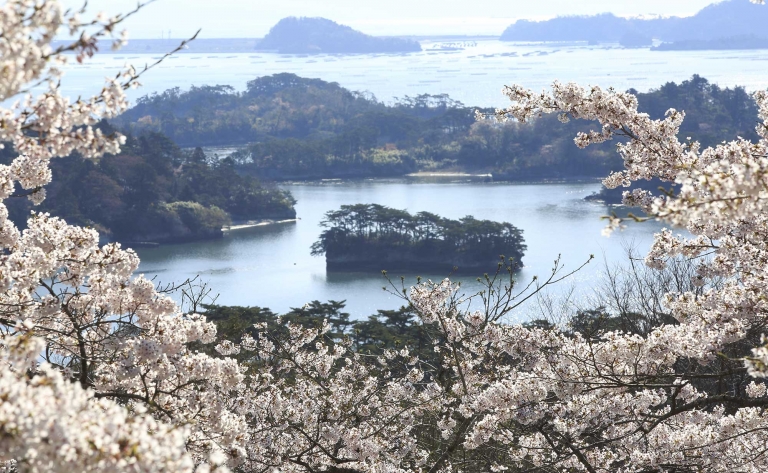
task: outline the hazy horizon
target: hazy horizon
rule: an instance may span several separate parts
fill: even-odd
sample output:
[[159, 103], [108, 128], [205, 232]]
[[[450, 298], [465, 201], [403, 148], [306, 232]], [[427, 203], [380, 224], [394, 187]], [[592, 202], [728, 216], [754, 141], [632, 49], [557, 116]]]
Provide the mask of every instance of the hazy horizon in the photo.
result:
[[[245, 3], [241, 0], [219, 0], [215, 2], [196, 0], [159, 0], [145, 7], [145, 11], [125, 24], [132, 38], [141, 39], [188, 37], [201, 27], [200, 38], [239, 38], [264, 36], [275, 23], [286, 16], [324, 17], [373, 35], [498, 35], [509, 25], [519, 19], [541, 20], [563, 15], [587, 15], [610, 12], [620, 16], [690, 16], [709, 4], [716, 3], [710, 0], [679, 0], [671, 4], [666, 0], [649, 0], [642, 2], [623, 0], [582, 0], [578, 2], [559, 0], [536, 3], [517, 1], [487, 0], [457, 0], [427, 1], [389, 0], [386, 4], [345, 0], [291, 0], [252, 2]], [[88, 11], [94, 14], [100, 10], [112, 14], [132, 10], [136, 5], [136, 0], [89, 0]], [[83, 0], [62, 0], [67, 8], [80, 8]], [[169, 19], [173, 19], [173, 26], [169, 27]]]

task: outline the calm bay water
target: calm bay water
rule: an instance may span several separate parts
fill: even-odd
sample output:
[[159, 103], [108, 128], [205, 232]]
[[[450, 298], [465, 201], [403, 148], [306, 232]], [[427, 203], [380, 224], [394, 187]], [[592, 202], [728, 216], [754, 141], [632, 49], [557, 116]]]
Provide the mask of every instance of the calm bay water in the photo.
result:
[[[620, 90], [631, 88], [644, 91], [671, 81], [681, 81], [699, 74], [723, 86], [743, 85], [750, 90], [768, 87], [766, 65], [768, 50], [728, 51], [672, 51], [666, 52], [580, 44], [524, 44], [487, 40], [459, 51], [428, 51], [440, 45], [423, 41], [422, 53], [361, 55], [281, 55], [256, 52], [236, 54], [179, 54], [170, 58], [142, 78], [143, 87], [129, 92], [130, 99], [176, 87], [187, 89], [191, 86], [226, 84], [244, 91], [247, 82], [257, 77], [284, 72], [336, 82], [351, 90], [370, 91], [381, 100], [390, 101], [395, 97], [448, 93], [453, 98], [473, 106], [503, 107], [506, 102], [500, 91], [503, 85], [515, 83], [534, 89], [547, 88], [555, 79], [593, 85], [610, 86]], [[154, 62], [155, 54], [98, 54], [84, 65], [70, 64], [67, 69], [66, 91], [74, 96], [92, 94], [102, 83], [104, 76], [116, 74], [125, 63], [138, 67]]]
[[[311, 257], [309, 248], [322, 230], [318, 225], [324, 213], [345, 204], [372, 203], [407, 209], [411, 212], [428, 211], [450, 218], [472, 215], [477, 218], [511, 222], [523, 230], [528, 249], [524, 261], [525, 267], [517, 277], [523, 283], [535, 275], [545, 277], [559, 253], [566, 270], [576, 268], [594, 253], [597, 259], [555, 291], [565, 291], [574, 283], [578, 293], [588, 294], [599, 281], [604, 256], [609, 261], [621, 261], [624, 257], [623, 245], [633, 241], [640, 249], [646, 250], [658, 225], [653, 223], [630, 225], [628, 229], [609, 238], [602, 237], [600, 232], [604, 224], [599, 218], [610, 211], [605, 205], [584, 201], [584, 197], [599, 189], [598, 183], [522, 184], [468, 182], [366, 181], [312, 183], [285, 185], [297, 199], [298, 222], [259, 227], [234, 231], [221, 240], [201, 242], [138, 250], [142, 263], [139, 271], [167, 282], [178, 281], [198, 275], [220, 293], [219, 303], [230, 305], [257, 305], [281, 312], [313, 300], [346, 300], [349, 312], [356, 318], [371, 315], [378, 309], [398, 308], [401, 301], [381, 290], [385, 281], [379, 273], [326, 272], [324, 257]], [[437, 280], [448, 275], [390, 272], [394, 280], [403, 274], [412, 285], [417, 275]], [[474, 280], [479, 274], [460, 277], [468, 294], [480, 287]]]

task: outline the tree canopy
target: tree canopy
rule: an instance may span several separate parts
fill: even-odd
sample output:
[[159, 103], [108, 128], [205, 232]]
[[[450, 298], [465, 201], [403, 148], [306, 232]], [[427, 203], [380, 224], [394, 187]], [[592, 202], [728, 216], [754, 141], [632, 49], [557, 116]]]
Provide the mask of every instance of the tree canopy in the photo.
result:
[[[574, 122], [564, 125], [552, 116], [545, 116], [524, 124], [511, 121], [504, 123], [476, 122], [473, 114], [477, 108], [454, 100], [445, 94], [401, 97], [391, 104], [381, 103], [369, 94], [348, 91], [337, 84], [285, 73], [252, 79], [242, 93], [225, 86], [194, 87], [188, 91], [172, 90], [140, 99], [136, 106], [112, 121], [117, 127], [139, 133], [141, 129], [162, 132], [178, 144], [192, 146], [241, 143], [245, 148], [233, 156], [237, 171], [264, 179], [307, 179], [349, 177], [397, 176], [419, 171], [465, 171], [491, 174], [498, 180], [565, 179], [599, 177], [622, 168], [621, 160], [607, 148], [581, 150], [573, 147], [572, 136], [585, 129], [584, 124]], [[685, 133], [706, 145], [716, 144], [724, 136], [754, 138], [753, 124], [758, 114], [754, 101], [741, 87], [722, 88], [697, 75], [679, 84], [667, 83], [652, 91], [638, 95], [641, 110], [660, 118], [669, 106], [686, 111]]]
[[[47, 189], [48, 198], [38, 208], [75, 224], [91, 226], [100, 230], [103, 238], [125, 242], [175, 242], [222, 237], [222, 227], [234, 221], [295, 218], [294, 200], [290, 193], [237, 172], [233, 160], [208, 157], [201, 150], [183, 151], [162, 134], [147, 131], [137, 136], [129, 136], [120, 153], [94, 160], [72, 155], [53, 162], [51, 167], [56, 179]], [[23, 228], [33, 206], [31, 202], [18, 199], [8, 203], [10, 218]], [[13, 155], [6, 151], [2, 155], [8, 163]]]
[[342, 205], [338, 211], [329, 211], [321, 223], [325, 229], [316, 243], [312, 247], [312, 255], [325, 255], [328, 268], [365, 269], [372, 268], [378, 270], [408, 268], [437, 269], [480, 269], [487, 272], [496, 270], [501, 256], [509, 259], [512, 265], [519, 268], [526, 248], [521, 231], [511, 224], [476, 219], [470, 215], [459, 220], [446, 219], [429, 212], [422, 212], [412, 215], [406, 211], [391, 208], [377, 204]]

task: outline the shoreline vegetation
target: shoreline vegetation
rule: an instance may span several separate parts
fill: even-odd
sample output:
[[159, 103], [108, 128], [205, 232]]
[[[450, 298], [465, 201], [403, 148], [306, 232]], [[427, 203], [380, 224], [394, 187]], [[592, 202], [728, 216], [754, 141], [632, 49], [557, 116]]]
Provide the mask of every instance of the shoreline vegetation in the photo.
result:
[[406, 211], [375, 204], [359, 204], [355, 205], [342, 205], [339, 210], [327, 212], [325, 218], [320, 225], [325, 229], [311, 248], [313, 256], [325, 256], [327, 271], [357, 270], [407, 270], [411, 269], [445, 271], [475, 270], [492, 273], [502, 265], [508, 265], [513, 269], [520, 269], [526, 247], [521, 230], [509, 223], [480, 220], [467, 216], [459, 220], [448, 219], [428, 212], [420, 212], [414, 215]]
[[[239, 174], [230, 159], [212, 159], [199, 148], [185, 152], [163, 135], [149, 132], [136, 135], [128, 134], [126, 143], [118, 155], [108, 155], [97, 160], [87, 159], [74, 155], [51, 162], [51, 167], [56, 179], [47, 189], [48, 198], [35, 210], [63, 218], [69, 223], [90, 227], [99, 231], [102, 242], [117, 242], [136, 247], [222, 238], [222, 228], [239, 222], [296, 219], [295, 201], [290, 193], [254, 177]], [[10, 219], [23, 229], [33, 206], [27, 199], [13, 199], [7, 204]], [[4, 163], [13, 160], [12, 147], [6, 147], [0, 154], [0, 160]], [[115, 131], [105, 122], [98, 125], [105, 135]]]
[[650, 48], [653, 51], [689, 51], [712, 50], [761, 50], [768, 49], [768, 38], [754, 35], [739, 35], [735, 36], [704, 40], [683, 40], [671, 42], [666, 42]]
[[406, 177], [469, 177], [488, 178], [492, 179], [494, 174], [488, 173], [477, 174], [462, 172], [438, 172], [420, 171], [418, 172], [406, 174]]
[[219, 232], [212, 231], [210, 236], [201, 238], [192, 238], [184, 240], [174, 241], [167, 241], [163, 243], [155, 241], [124, 241], [123, 244], [132, 248], [156, 248], [166, 244], [174, 244], [187, 243], [197, 241], [221, 238], [225, 236], [232, 231], [236, 231], [258, 227], [297, 222], [299, 219], [295, 218], [293, 219], [284, 219], [282, 220], [268, 219], [229, 224], [222, 227]]
[[[574, 146], [573, 136], [592, 127], [575, 121], [563, 125], [553, 116], [541, 117], [528, 123], [481, 121], [474, 119], [477, 108], [454, 100], [445, 94], [398, 98], [394, 103], [383, 103], [368, 93], [350, 91], [335, 83], [284, 73], [253, 79], [241, 93], [226, 85], [195, 87], [185, 92], [177, 88], [141, 98], [133, 108], [111, 121], [115, 127], [133, 134], [152, 132], [164, 134], [180, 146], [225, 146], [234, 143], [250, 143], [230, 156], [237, 172], [264, 181], [295, 181], [333, 179], [401, 177], [416, 173], [446, 173], [491, 174], [494, 181], [531, 181], [573, 178], [601, 178], [624, 167], [620, 157], [608, 146], [580, 149]], [[647, 93], [637, 93], [641, 111], [661, 119], [670, 106], [687, 112], [682, 132], [706, 146], [717, 144], [722, 136], [753, 138], [757, 109], [753, 99], [742, 87], [720, 88], [697, 75], [681, 83], [667, 83]], [[478, 109], [484, 113], [492, 113], [491, 109]]]

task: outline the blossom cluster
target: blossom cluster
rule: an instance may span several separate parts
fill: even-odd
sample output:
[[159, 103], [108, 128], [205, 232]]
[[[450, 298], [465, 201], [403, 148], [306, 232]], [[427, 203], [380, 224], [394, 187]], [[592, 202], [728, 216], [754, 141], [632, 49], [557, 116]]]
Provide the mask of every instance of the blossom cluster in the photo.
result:
[[[764, 345], [748, 351], [766, 325], [768, 292], [768, 186], [768, 93], [755, 93], [762, 123], [756, 128], [761, 140], [753, 143], [740, 138], [704, 149], [694, 140], [677, 138], [685, 112], [670, 109], [661, 120], [639, 112], [637, 100], [632, 94], [607, 89], [555, 82], [549, 92], [536, 93], [514, 85], [503, 90], [513, 104], [496, 112], [497, 119], [529, 120], [547, 113], [559, 113], [562, 120], [581, 119], [599, 122], [599, 130], [577, 135], [575, 145], [583, 147], [622, 137], [617, 147], [626, 167], [603, 181], [608, 188], [629, 187], [633, 182], [655, 178], [678, 185], [679, 192], [656, 195], [644, 190], [624, 191], [624, 204], [641, 207], [649, 216], [686, 230], [689, 235], [675, 234], [672, 228], [658, 232], [644, 262], [650, 267], [661, 270], [678, 257], [697, 263], [692, 285], [703, 290], [666, 293], [664, 303], [676, 323], [660, 325], [644, 336], [617, 332], [605, 333], [598, 341], [567, 337], [548, 349], [556, 352], [534, 375], [542, 396], [533, 405], [546, 407], [533, 418], [554, 417], [552, 435], [541, 430], [528, 438], [517, 437], [522, 452], [544, 462], [556, 459], [552, 446], [561, 438], [563, 451], [572, 450], [569, 467], [588, 471], [596, 465], [617, 465], [613, 472], [679, 468], [703, 471], [758, 471], [765, 468], [765, 456], [756, 452], [765, 441], [767, 400], [761, 378], [768, 376], [768, 348]], [[679, 365], [690, 360], [716, 374], [718, 362], [740, 356], [749, 375], [757, 380], [736, 385], [717, 396], [705, 390], [695, 376], [679, 372]], [[621, 219], [614, 217], [608, 222], [613, 229], [622, 225]], [[505, 421], [515, 416], [508, 412], [491, 418]], [[497, 394], [509, 397], [510, 384]]]
[[[693, 236], [685, 237], [665, 229], [655, 235], [654, 242], [646, 258], [647, 265], [661, 269], [670, 259], [680, 256], [701, 261], [698, 271], [700, 280], [717, 277], [726, 278], [725, 286], [696, 297], [688, 293], [667, 295], [668, 304], [689, 333], [697, 333], [694, 342], [702, 347], [699, 356], [711, 357], [725, 344], [742, 338], [765, 318], [764, 295], [768, 289], [765, 273], [767, 257], [764, 244], [768, 236], [766, 225], [766, 166], [767, 128], [763, 123], [756, 128], [762, 139], [755, 144], [739, 139], [702, 150], [696, 141], [679, 142], [678, 133], [684, 114], [670, 109], [663, 120], [653, 120], [646, 114], [638, 112], [636, 99], [630, 94], [594, 87], [586, 89], [574, 84], [562, 84], [555, 82], [551, 93], [536, 94], [518, 87], [509, 87], [504, 90], [514, 103], [511, 107], [496, 112], [499, 117], [526, 120], [537, 114], [556, 112], [571, 117], [599, 121], [602, 132], [582, 133], [575, 139], [578, 146], [587, 146], [621, 134], [628, 139], [616, 146], [624, 160], [626, 169], [605, 178], [606, 187], [628, 186], [634, 181], [656, 177], [680, 185], [678, 195], [651, 196], [647, 191], [624, 192], [624, 202], [629, 205], [639, 205], [652, 216], [687, 230]], [[768, 117], [768, 94], [759, 93], [755, 95], [763, 121]], [[618, 225], [621, 220], [613, 218], [613, 225]]]
[[130, 411], [107, 399], [94, 399], [94, 391], [87, 390], [63, 377], [61, 372], [50, 365], [37, 365], [36, 358], [45, 347], [44, 340], [28, 334], [0, 339], [0, 362], [3, 366], [0, 376], [0, 462], [12, 461], [14, 467], [27, 471], [64, 472], [80, 471], [107, 472], [119, 471], [170, 472], [194, 472], [194, 463], [183, 447], [188, 432], [184, 426], [173, 426], [157, 421], [139, 405]]
[[[118, 152], [123, 136], [104, 134], [95, 126], [101, 118], [114, 116], [127, 108], [125, 89], [137, 85], [138, 74], [131, 66], [110, 79], [97, 95], [72, 101], [60, 94], [61, 67], [74, 56], [81, 63], [97, 51], [99, 40], [111, 37], [118, 48], [126, 39], [115, 31], [126, 15], [82, 21], [83, 11], [64, 11], [58, 1], [8, 0], [0, 8], [0, 102], [10, 105], [0, 107], [0, 142], [11, 144], [20, 155], [9, 164], [0, 166], [0, 337], [0, 460], [6, 467], [32, 471], [191, 471], [198, 465], [202, 471], [223, 471], [237, 463], [249, 435], [242, 416], [233, 411], [230, 394], [242, 388], [243, 374], [236, 360], [219, 358], [190, 350], [191, 343], [208, 344], [216, 338], [216, 327], [199, 315], [183, 313], [170, 297], [157, 291], [151, 281], [133, 275], [140, 263], [135, 253], [116, 244], [101, 246], [95, 230], [72, 226], [47, 214], [33, 213], [22, 232], [9, 220], [6, 199], [27, 196], [37, 203], [45, 198], [44, 186], [51, 181], [50, 159], [76, 152], [87, 158]], [[70, 44], [54, 49], [50, 43], [61, 27], [77, 38]]]
[[[60, 83], [62, 68], [70, 59], [65, 52], [75, 52], [80, 62], [95, 52], [99, 38], [115, 34], [115, 27], [123, 20], [122, 16], [110, 18], [100, 16], [92, 21], [83, 23], [78, 12], [63, 11], [59, 2], [41, 2], [34, 0], [11, 0], [0, 7], [0, 24], [3, 34], [0, 44], [0, 67], [3, 79], [0, 83], [0, 102], [12, 101], [9, 106], [0, 109], [0, 142], [12, 143], [16, 150], [32, 159], [44, 161], [56, 156], [66, 156], [76, 151], [86, 157], [93, 157], [116, 152], [123, 138], [118, 135], [108, 136], [93, 127], [101, 117], [116, 116], [129, 106], [123, 89], [138, 85], [136, 72], [131, 66], [107, 80], [100, 93], [91, 97], [79, 98], [73, 102], [60, 94]], [[55, 49], [50, 45], [57, 31], [68, 26], [70, 34], [80, 36], [68, 46]], [[37, 86], [45, 87], [45, 93], [33, 94], [30, 89]], [[38, 176], [35, 188], [48, 182], [44, 176]], [[115, 40], [117, 46], [125, 41], [125, 36]], [[31, 183], [23, 180], [22, 185]]]
[[404, 348], [387, 350], [377, 356], [356, 351], [347, 338], [330, 338], [327, 324], [317, 328], [289, 325], [282, 336], [257, 325], [256, 337], [245, 335], [240, 343], [220, 343], [219, 351], [244, 355], [251, 372], [237, 410], [245, 415], [251, 436], [241, 468], [245, 471], [264, 471], [274, 467], [284, 471], [462, 471], [490, 464], [495, 471], [518, 467], [522, 471], [763, 471], [768, 464], [760, 446], [766, 444], [766, 385], [760, 379], [745, 383], [738, 395], [712, 393], [697, 377], [704, 372], [679, 367], [687, 360], [708, 365], [708, 343], [721, 346], [730, 340], [717, 340], [683, 323], [656, 327], [646, 336], [616, 332], [600, 333], [596, 338], [555, 330], [500, 324], [487, 311], [461, 311], [454, 300], [459, 287], [447, 280], [438, 283], [426, 282], [410, 289], [409, 300], [432, 337], [435, 355], [424, 359]]

